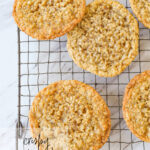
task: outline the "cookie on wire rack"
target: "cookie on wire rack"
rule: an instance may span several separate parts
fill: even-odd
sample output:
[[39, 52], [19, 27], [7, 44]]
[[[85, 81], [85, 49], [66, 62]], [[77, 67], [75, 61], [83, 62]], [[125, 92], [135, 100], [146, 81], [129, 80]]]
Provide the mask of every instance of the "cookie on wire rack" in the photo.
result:
[[129, 83], [126, 88], [123, 103], [123, 116], [127, 124], [127, 125], [133, 134], [143, 141], [148, 142], [150, 142], [150, 70], [149, 70], [135, 76]]
[[150, 1], [148, 0], [129, 0], [130, 2], [131, 7], [134, 13], [137, 17], [140, 22], [144, 24], [144, 26], [150, 29]]
[[96, 0], [89, 4], [86, 8], [85, 15], [80, 23], [72, 30], [67, 34], [68, 39], [67, 46], [68, 51], [70, 55], [76, 64], [80, 67], [97, 75], [104, 77], [111, 77], [115, 76], [119, 74], [134, 60], [138, 53], [138, 45], [139, 33], [138, 24], [136, 20], [126, 8], [118, 2], [110, 0]]
[[57, 37], [59, 37], [63, 35], [67, 32], [74, 28], [74, 27], [82, 18], [84, 14], [85, 10], [85, 0], [35, 0], [15, 0], [14, 6], [13, 13], [14, 18], [19, 28], [27, 34], [32, 37], [40, 40], [44, 40], [53, 39]]
[[[97, 93], [95, 89], [90, 86], [76, 80], [62, 80], [49, 85], [38, 93], [33, 102], [30, 111], [29, 115], [29, 119], [32, 135], [34, 138], [38, 138], [39, 134], [42, 141], [48, 141], [49, 148], [67, 150], [89, 150], [89, 149], [93, 150], [97, 150], [103, 146], [107, 140], [109, 136], [111, 127], [110, 112], [106, 104], [99, 94]], [[43, 142], [40, 146], [40, 150], [45, 150], [47, 144]]]

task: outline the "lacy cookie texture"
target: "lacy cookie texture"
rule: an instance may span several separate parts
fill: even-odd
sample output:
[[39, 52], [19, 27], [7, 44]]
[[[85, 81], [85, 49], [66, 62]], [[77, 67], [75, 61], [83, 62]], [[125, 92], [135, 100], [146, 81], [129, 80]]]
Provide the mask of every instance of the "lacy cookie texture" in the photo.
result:
[[[40, 137], [43, 141], [48, 139], [49, 150], [51, 147], [55, 150], [97, 150], [104, 145], [108, 138], [110, 131], [111, 125], [110, 116], [110, 112], [107, 106], [104, 101], [98, 93], [90, 86], [78, 81], [74, 80], [64, 80], [66, 81], [61, 81], [51, 84], [38, 93], [34, 100], [29, 114], [29, 118], [32, 134], [34, 138], [37, 138], [40, 133]], [[47, 144], [41, 144], [40, 147], [41, 150], [45, 150]]]
[[150, 0], [130, 0], [130, 4], [133, 11], [137, 17], [145, 26], [146, 27], [150, 29]]
[[14, 6], [13, 13], [14, 18], [19, 28], [27, 34], [34, 38], [42, 40], [51, 39], [62, 36], [63, 35], [67, 32], [71, 30], [82, 18], [84, 14], [85, 10], [85, 0], [34, 0], [15, 0]]
[[150, 142], [150, 71], [147, 71], [135, 76], [129, 83], [126, 88], [124, 97], [123, 106], [123, 115], [126, 122], [131, 131], [139, 138], [144, 141], [149, 142]]
[[80, 23], [72, 30], [67, 34], [68, 39], [67, 46], [68, 51], [70, 55], [74, 61], [77, 65], [84, 69], [100, 76], [106, 77], [110, 77], [115, 76], [121, 73], [134, 59], [138, 53], [138, 42], [139, 36], [138, 38], [139, 33], [138, 24], [136, 20], [125, 7], [118, 2], [110, 0], [96, 0], [88, 5], [86, 9], [85, 15]]

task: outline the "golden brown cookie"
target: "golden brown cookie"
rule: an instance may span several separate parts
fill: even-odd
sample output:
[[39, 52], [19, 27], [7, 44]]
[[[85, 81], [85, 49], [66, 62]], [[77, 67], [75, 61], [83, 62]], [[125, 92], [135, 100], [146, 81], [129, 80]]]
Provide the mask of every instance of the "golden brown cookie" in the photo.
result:
[[136, 20], [125, 7], [118, 2], [110, 0], [96, 0], [88, 5], [86, 9], [85, 15], [80, 23], [72, 30], [67, 34], [68, 39], [67, 46], [68, 51], [70, 55], [76, 64], [80, 67], [97, 75], [105, 77], [112, 77], [117, 75], [121, 73], [134, 59], [138, 53], [138, 45], [139, 33], [138, 24]]
[[[48, 137], [49, 148], [65, 150], [97, 150], [102, 147], [107, 140], [108, 139], [111, 127], [110, 112], [106, 104], [99, 94], [97, 93], [95, 89], [90, 86], [78, 81], [74, 80], [64, 80], [51, 84], [38, 93], [33, 102], [30, 110], [29, 117], [30, 125], [33, 137], [38, 138], [39, 133], [41, 138], [44, 142]], [[40, 149], [45, 150], [47, 144], [41, 144]]]
[[14, 6], [13, 13], [14, 18], [19, 28], [27, 34], [32, 37], [41, 40], [53, 39], [57, 37], [59, 37], [63, 35], [67, 32], [74, 28], [74, 27], [82, 18], [84, 14], [85, 10], [85, 0], [34, 0], [15, 0]]
[[128, 126], [132, 133], [142, 140], [148, 142], [150, 142], [150, 71], [146, 71], [136, 76], [129, 82], [129, 83], [126, 88], [123, 103], [123, 115], [126, 122]]
[[130, 0], [130, 4], [132, 9], [134, 13], [137, 17], [139, 20], [140, 21], [144, 24], [144, 26], [150, 29], [150, 1], [148, 0]]

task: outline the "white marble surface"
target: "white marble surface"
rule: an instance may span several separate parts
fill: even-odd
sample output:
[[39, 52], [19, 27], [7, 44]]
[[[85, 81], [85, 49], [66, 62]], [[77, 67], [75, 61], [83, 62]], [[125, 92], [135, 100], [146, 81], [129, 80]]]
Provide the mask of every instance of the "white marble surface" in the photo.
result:
[[[17, 37], [17, 28], [12, 17], [12, 10], [13, 0], [0, 0], [0, 41], [1, 45], [0, 66], [1, 70], [0, 77], [0, 146], [2, 150], [15, 150], [15, 128], [17, 117], [17, 109], [18, 91], [17, 87], [18, 73]], [[82, 70], [75, 65], [74, 64], [72, 69], [72, 63], [61, 63], [62, 79], [77, 79], [85, 82], [89, 84], [96, 82], [101, 85], [95, 87], [96, 89], [103, 97], [106, 101], [106, 85], [105, 87], [106, 79], [104, 78], [97, 77], [87, 72], [85, 74], [85, 81], [84, 79]], [[107, 79], [107, 83], [114, 84], [107, 87], [107, 94], [115, 96], [107, 96], [108, 105], [118, 107], [111, 108], [112, 118], [122, 117], [122, 113], [119, 111], [118, 106], [119, 100], [122, 100], [122, 97], [118, 98], [118, 94], [123, 95], [125, 85], [130, 81], [128, 79], [127, 68], [126, 71], [118, 77], [112, 78]], [[112, 125], [115, 130], [111, 132], [110, 141], [111, 141], [110, 146], [107, 142], [102, 150], [108, 150], [109, 145], [112, 150], [120, 150], [120, 144], [115, 141], [127, 142], [131, 143], [131, 136], [130, 131], [122, 131], [120, 140], [120, 133], [116, 130], [120, 128], [119, 126], [119, 119], [114, 119], [116, 120], [112, 120]], [[49, 76], [43, 74], [39, 76], [39, 83], [42, 84], [39, 89], [43, 88], [46, 84], [61, 79], [58, 74], [54, 75], [49, 74]], [[39, 58], [39, 62], [47, 62], [48, 58], [49, 42], [40, 42], [40, 51], [47, 51], [47, 53], [40, 53]], [[29, 59], [34, 63], [29, 65], [29, 73], [37, 73], [37, 68], [36, 61], [37, 63], [38, 54], [30, 54]], [[122, 143], [121, 146], [121, 150], [131, 150], [133, 145], [133, 150], [143, 150], [143, 143], [132, 144], [134, 145]], [[38, 90], [36, 86], [37, 85], [37, 76], [29, 76], [29, 82], [35, 86], [30, 87], [31, 96], [34, 96]], [[129, 69], [133, 72], [130, 76], [132, 78], [139, 70], [139, 62], [134, 62], [130, 65]], [[140, 29], [140, 39], [150, 39], [150, 30], [146, 29]], [[150, 40], [140, 40], [140, 48], [143, 50], [150, 49]], [[59, 72], [59, 63], [49, 64], [49, 72]], [[141, 60], [146, 61], [150, 59], [150, 51], [141, 51]], [[51, 53], [49, 59], [52, 63], [54, 61], [59, 61], [60, 57], [60, 53]], [[71, 61], [71, 58], [69, 57], [67, 52], [63, 52], [61, 55], [61, 61]], [[47, 63], [39, 65], [39, 69], [40, 73], [47, 73]], [[59, 44], [52, 41], [51, 44], [51, 50], [55, 51], [59, 51]], [[30, 51], [37, 51], [38, 47], [37, 42], [33, 43], [30, 43]], [[142, 69], [141, 71], [143, 71], [150, 68], [150, 63], [145, 63], [141, 63]], [[26, 53], [21, 54], [21, 62], [26, 63], [28, 58]], [[27, 95], [29, 90], [26, 86], [21, 89], [21, 95]], [[28, 76], [23, 76], [21, 79], [21, 84], [26, 85], [27, 80]], [[21, 46], [22, 51], [27, 52], [27, 43], [22, 43]], [[28, 108], [26, 107], [21, 109], [22, 114], [28, 115]], [[27, 105], [29, 97], [22, 97], [22, 102]], [[23, 33], [21, 33], [21, 41], [27, 40], [27, 36]], [[27, 67], [22, 65], [21, 69], [22, 73], [27, 73]], [[120, 125], [122, 130], [127, 128], [123, 120]], [[61, 43], [62, 51], [66, 51], [66, 48], [65, 43]], [[20, 140], [18, 145], [20, 145], [19, 150], [23, 149], [22, 142], [24, 141]], [[25, 146], [25, 150], [33, 150], [30, 144], [29, 146]], [[145, 150], [149, 150], [150, 146], [149, 144], [145, 143]], [[27, 123], [27, 119], [22, 119], [23, 124], [25, 127]], [[119, 82], [118, 81], [124, 85], [119, 86], [120, 90], [115, 84]], [[133, 136], [132, 138], [134, 142], [139, 141], [138, 139]], [[30, 137], [29, 131], [23, 137]], [[125, 0], [120, 0], [121, 3], [125, 5]], [[140, 57], [136, 57], [136, 61], [138, 61]], [[66, 40], [65, 36], [60, 39]], [[72, 77], [72, 70], [75, 73]], [[139, 27], [144, 27], [141, 23]], [[29, 40], [35, 40], [30, 38]], [[66, 71], [70, 73], [66, 74]], [[127, 4], [129, 7], [129, 2]], [[31, 97], [32, 102], [33, 97]]]
[[16, 26], [12, 17], [12, 10], [13, 0], [0, 0], [0, 46], [1, 44], [0, 52], [1, 50], [0, 59], [0, 69], [1, 67], [0, 76], [0, 146], [2, 150], [14, 150], [15, 148], [15, 124], [17, 117], [17, 66], [17, 41]]

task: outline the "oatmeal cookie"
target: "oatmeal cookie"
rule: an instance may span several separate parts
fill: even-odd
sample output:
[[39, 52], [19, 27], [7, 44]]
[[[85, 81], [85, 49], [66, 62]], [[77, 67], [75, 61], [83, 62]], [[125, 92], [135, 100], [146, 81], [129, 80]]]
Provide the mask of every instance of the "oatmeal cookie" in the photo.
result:
[[138, 24], [136, 20], [125, 7], [118, 2], [110, 0], [96, 0], [90, 4], [86, 8], [85, 15], [80, 23], [72, 30], [67, 34], [68, 39], [67, 46], [68, 51], [70, 55], [76, 64], [80, 67], [97, 75], [105, 77], [112, 77], [117, 75], [121, 73], [134, 59], [138, 53], [138, 45], [139, 33]]
[[134, 13], [142, 24], [143, 22], [144, 26], [150, 29], [150, 1], [148, 0], [129, 0], [130, 2], [131, 7]]
[[82, 18], [84, 14], [86, 5], [84, 0], [37, 0], [15, 0], [14, 6], [13, 13], [14, 18], [19, 28], [27, 34], [32, 37], [41, 40], [53, 39], [57, 37], [59, 37], [63, 35], [67, 32], [74, 28], [74, 27]]
[[146, 71], [136, 76], [129, 82], [129, 83], [126, 88], [123, 103], [123, 115], [126, 122], [128, 126], [132, 133], [142, 140], [148, 142], [150, 142], [150, 71]]
[[[90, 86], [78, 81], [74, 80], [64, 80], [51, 84], [38, 93], [33, 102], [29, 114], [29, 118], [32, 135], [36, 139], [40, 133], [40, 138], [44, 141], [48, 140], [49, 148], [65, 150], [97, 150], [102, 147], [107, 140], [109, 136], [111, 125], [110, 112], [106, 104], [99, 94], [97, 93], [95, 89]], [[45, 150], [47, 144], [40, 144], [40, 150]]]

